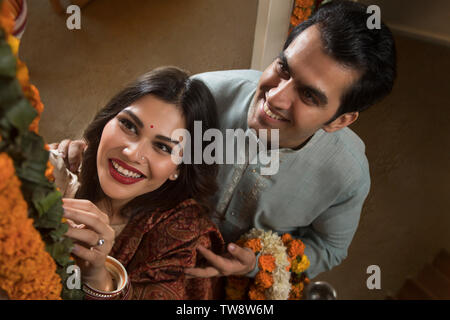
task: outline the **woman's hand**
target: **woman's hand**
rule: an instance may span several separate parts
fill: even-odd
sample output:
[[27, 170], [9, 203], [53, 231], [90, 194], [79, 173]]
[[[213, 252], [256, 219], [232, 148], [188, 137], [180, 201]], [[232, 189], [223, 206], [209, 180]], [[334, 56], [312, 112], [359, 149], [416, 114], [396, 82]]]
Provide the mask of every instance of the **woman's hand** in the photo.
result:
[[112, 248], [114, 243], [115, 233], [109, 224], [109, 217], [99, 209], [91, 202], [87, 200], [63, 198], [64, 217], [68, 219], [69, 228], [65, 235], [75, 241], [75, 243], [72, 254], [79, 258], [76, 263], [80, 268], [83, 281], [92, 287], [99, 290], [106, 291], [114, 290], [113, 286], [112, 279], [105, 267], [106, 258]]
[[83, 154], [87, 147], [86, 141], [80, 140], [75, 140], [65, 139], [58, 143], [53, 143], [49, 145], [50, 149], [57, 150], [61, 155], [65, 162], [67, 169], [76, 174], [82, 162]]
[[222, 256], [216, 254], [202, 246], [198, 246], [198, 251], [206, 258], [210, 265], [204, 268], [186, 268], [184, 271], [188, 278], [196, 278], [194, 277], [207, 278], [221, 276], [244, 275], [254, 270], [256, 263], [256, 255], [248, 248], [242, 248], [231, 242], [228, 246], [228, 253]]

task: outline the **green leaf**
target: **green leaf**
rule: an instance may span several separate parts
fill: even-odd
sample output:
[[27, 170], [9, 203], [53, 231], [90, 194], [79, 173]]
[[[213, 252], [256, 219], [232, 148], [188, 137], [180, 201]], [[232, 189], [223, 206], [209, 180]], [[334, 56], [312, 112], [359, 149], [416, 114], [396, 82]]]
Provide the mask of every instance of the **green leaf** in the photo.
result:
[[12, 128], [10, 122], [5, 118], [0, 118], [0, 133], [2, 137], [2, 140], [10, 140]]
[[11, 48], [7, 42], [3, 38], [0, 42], [0, 76], [5, 77], [14, 78], [16, 75], [16, 60], [11, 50]]
[[68, 229], [68, 225], [66, 224], [60, 224], [60, 226], [49, 234], [52, 240], [56, 242], [57, 241], [61, 241], [61, 239]]
[[42, 138], [33, 132], [28, 131], [23, 133], [17, 143], [23, 151], [25, 158], [33, 162], [37, 162], [46, 167], [47, 162], [49, 157], [49, 152], [44, 148], [45, 144]]
[[68, 289], [67, 286], [67, 280], [70, 275], [66, 271], [68, 266], [75, 264], [72, 260], [71, 263], [63, 267], [59, 268], [58, 268], [57, 272], [61, 278], [62, 284], [63, 289], [61, 295], [62, 299], [67, 300], [81, 300], [84, 298], [84, 294], [82, 290], [78, 289]]
[[44, 174], [47, 167], [47, 163], [49, 155], [49, 152], [44, 149], [44, 143], [42, 138], [34, 133], [29, 131], [18, 137], [16, 142], [20, 147], [22, 155], [26, 160], [22, 162], [20, 166], [16, 167], [17, 173], [21, 180], [27, 183], [31, 183], [47, 187], [52, 190], [54, 189], [53, 185], [46, 178]]
[[64, 238], [64, 240], [59, 242], [56, 242], [51, 244], [47, 244], [46, 249], [54, 259], [59, 266], [65, 266], [72, 262], [69, 257], [70, 257], [70, 250], [73, 246], [72, 241], [68, 238]]
[[[61, 197], [61, 193], [59, 191], [55, 191], [48, 194], [44, 197], [41, 197], [36, 199], [33, 193], [33, 202], [35, 207], [41, 215], [42, 214], [43, 214], [50, 211], [50, 209], [58, 203], [62, 205]], [[58, 216], [59, 220], [61, 220], [60, 216], [59, 218]]]
[[23, 132], [28, 130], [29, 126], [34, 119], [38, 114], [36, 110], [32, 107], [30, 103], [27, 99], [23, 97], [15, 103], [13, 107], [12, 107], [7, 111], [5, 116], [19, 131]]
[[49, 210], [45, 211], [40, 211], [40, 215], [38, 221], [35, 222], [35, 226], [38, 228], [47, 228], [56, 229], [60, 226], [63, 214], [63, 210], [59, 202], [53, 205]]
[[12, 79], [0, 78], [0, 101], [2, 101], [1, 105], [0, 106], [0, 110], [7, 110], [7, 106], [9, 106], [18, 100], [23, 96], [22, 90], [18, 81]]

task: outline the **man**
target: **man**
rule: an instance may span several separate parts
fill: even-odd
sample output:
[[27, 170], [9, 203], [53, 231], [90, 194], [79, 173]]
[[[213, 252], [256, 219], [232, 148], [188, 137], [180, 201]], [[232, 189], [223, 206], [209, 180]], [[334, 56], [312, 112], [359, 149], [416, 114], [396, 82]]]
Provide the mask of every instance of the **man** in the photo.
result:
[[[216, 209], [213, 217], [227, 242], [233, 242], [253, 227], [284, 233], [288, 232], [302, 240], [306, 245], [305, 252], [311, 263], [307, 273], [310, 278], [341, 263], [357, 228], [362, 207], [370, 188], [370, 175], [363, 142], [347, 127], [357, 119], [360, 113], [390, 93], [396, 74], [395, 44], [389, 30], [383, 23], [380, 29], [369, 30], [366, 25], [368, 16], [364, 5], [346, 1], [335, 1], [321, 7], [316, 14], [291, 32], [281, 53], [265, 71], [240, 70], [206, 73], [194, 76], [206, 83], [216, 100], [222, 129], [279, 129], [279, 172], [270, 176], [260, 175], [260, 164], [221, 165], [219, 176], [220, 188], [215, 198]], [[199, 251], [212, 264], [205, 268], [195, 268], [184, 270], [189, 276], [204, 277], [227, 275], [254, 275], [257, 270], [255, 255], [249, 250], [230, 243], [226, 255], [220, 256], [200, 247]], [[66, 142], [59, 149], [67, 150]]]

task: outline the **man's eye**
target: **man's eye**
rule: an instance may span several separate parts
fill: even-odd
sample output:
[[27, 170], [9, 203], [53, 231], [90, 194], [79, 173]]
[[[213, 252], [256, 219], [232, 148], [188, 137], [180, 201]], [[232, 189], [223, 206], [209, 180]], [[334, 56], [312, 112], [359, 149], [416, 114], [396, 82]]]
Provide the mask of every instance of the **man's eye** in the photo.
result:
[[137, 129], [135, 125], [129, 120], [125, 118], [120, 118], [119, 121], [126, 131], [132, 132], [133, 134], [137, 134]]
[[302, 96], [306, 103], [311, 104], [317, 104], [316, 100], [313, 94], [308, 90], [302, 90]]

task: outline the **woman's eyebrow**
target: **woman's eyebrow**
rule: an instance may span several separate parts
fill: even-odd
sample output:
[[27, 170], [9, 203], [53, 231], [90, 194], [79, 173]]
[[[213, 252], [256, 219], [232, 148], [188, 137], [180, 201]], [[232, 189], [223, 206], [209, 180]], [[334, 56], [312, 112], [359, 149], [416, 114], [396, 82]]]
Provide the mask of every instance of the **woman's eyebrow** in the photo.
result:
[[169, 137], [161, 135], [156, 135], [156, 138], [162, 140], [173, 143], [174, 144], [178, 144], [179, 142], [180, 141], [171, 140]]
[[144, 126], [144, 125], [140, 119], [131, 111], [126, 109], [124, 109], [123, 112], [130, 116], [135, 122], [139, 128], [143, 128]]

